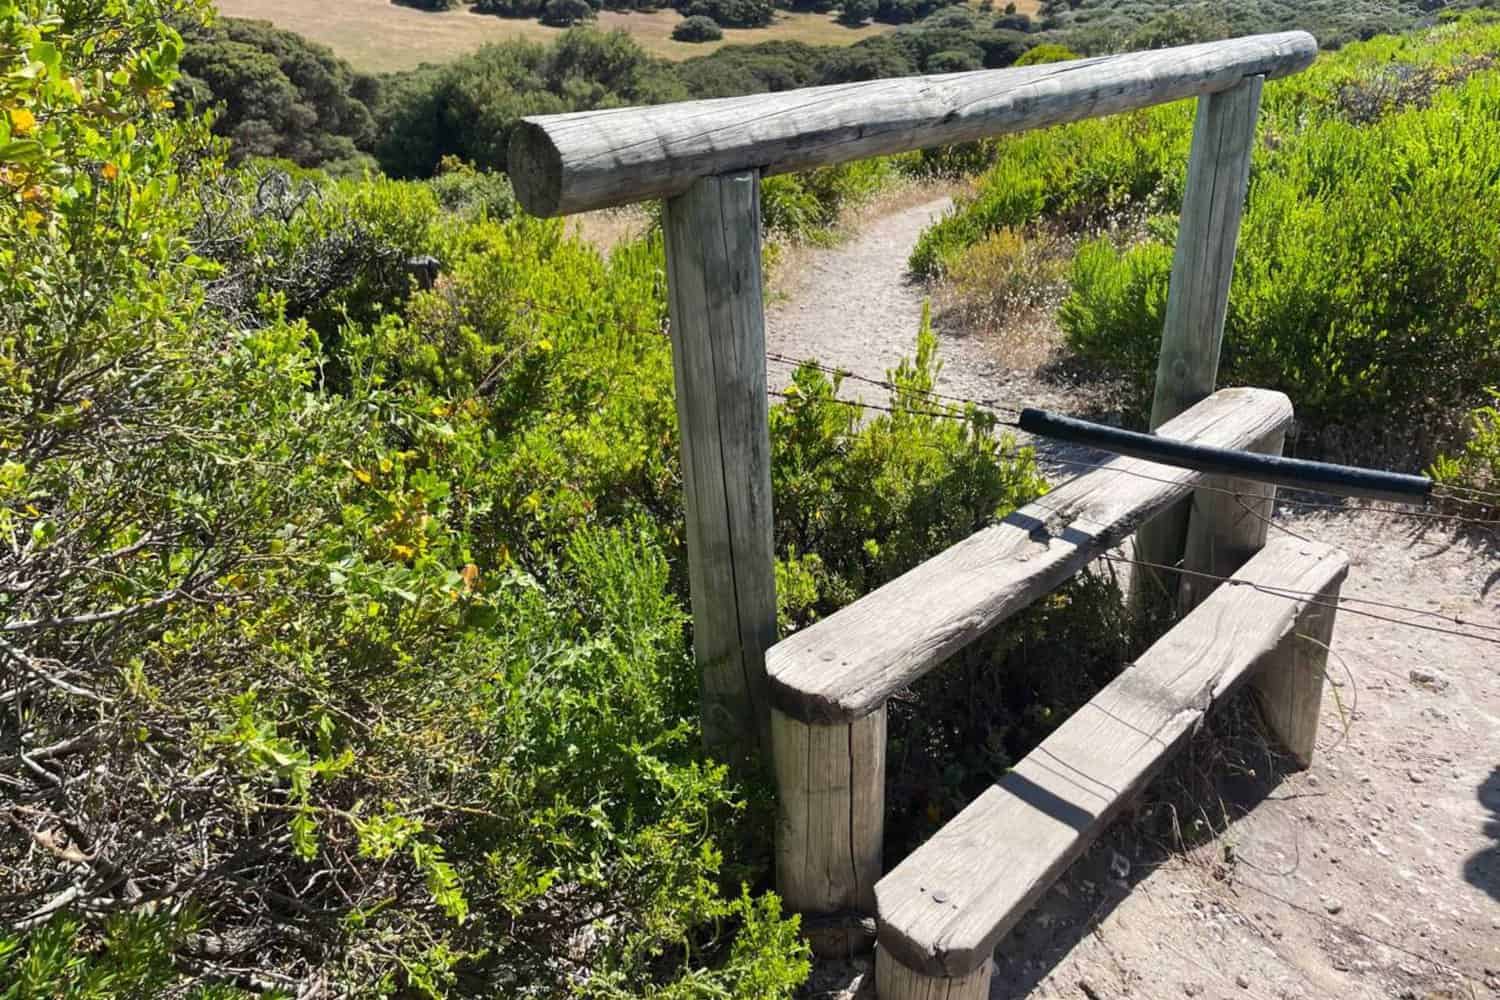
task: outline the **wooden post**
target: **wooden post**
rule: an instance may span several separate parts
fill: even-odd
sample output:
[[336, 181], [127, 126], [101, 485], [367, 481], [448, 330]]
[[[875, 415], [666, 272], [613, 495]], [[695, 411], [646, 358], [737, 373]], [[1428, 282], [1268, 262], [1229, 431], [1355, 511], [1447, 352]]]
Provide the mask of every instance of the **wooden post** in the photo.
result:
[[807, 724], [774, 709], [772, 715], [773, 752], [778, 793], [778, 822], [776, 844], [777, 888], [790, 909], [801, 914], [803, 930], [819, 957], [845, 958], [868, 951], [874, 940], [875, 884], [882, 872], [886, 731], [886, 710], [884, 706], [853, 723]]
[[1265, 660], [1252, 679], [1252, 685], [1268, 725], [1302, 768], [1310, 767], [1314, 754], [1324, 680], [1342, 581], [1341, 576], [1319, 591], [1317, 596], [1307, 607], [1294, 628]]
[[876, 969], [876, 991], [878, 1000], [988, 1000], [990, 983], [994, 968], [993, 960], [986, 960], [974, 971], [957, 978], [928, 976], [904, 966], [881, 947], [877, 950]]
[[[1200, 97], [1199, 101], [1162, 338], [1150, 426], [1154, 430], [1214, 391], [1239, 227], [1247, 190], [1263, 77], [1253, 75], [1232, 89]], [[1167, 511], [1142, 528], [1137, 537], [1137, 558], [1154, 564], [1176, 565], [1185, 551], [1189, 505], [1183, 503]], [[1137, 575], [1136, 593], [1145, 594], [1161, 588], [1162, 582], [1148, 571]]]
[[758, 750], [769, 747], [769, 702], [763, 655], [776, 638], [776, 611], [759, 204], [759, 174], [751, 170], [700, 179], [664, 204], [663, 213], [677, 410], [681, 439], [695, 656], [702, 672], [702, 723], [706, 748], [720, 759], [742, 768]]
[[[1192, 499], [1183, 560], [1183, 570], [1228, 578], [1265, 545], [1276, 494], [1275, 485], [1246, 480], [1216, 478], [1195, 492]], [[1178, 593], [1179, 612], [1186, 615], [1218, 586], [1215, 580], [1183, 573]], [[1282, 454], [1286, 430], [1277, 429], [1249, 449], [1264, 454]]]

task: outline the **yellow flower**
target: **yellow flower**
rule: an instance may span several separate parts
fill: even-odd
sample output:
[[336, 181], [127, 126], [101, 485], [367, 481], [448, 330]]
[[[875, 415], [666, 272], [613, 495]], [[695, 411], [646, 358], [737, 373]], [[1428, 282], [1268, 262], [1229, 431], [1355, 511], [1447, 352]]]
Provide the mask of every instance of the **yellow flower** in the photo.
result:
[[370, 485], [372, 481], [372, 477], [370, 473], [363, 469], [355, 469], [353, 472], [354, 477], [361, 483], [365, 485]]
[[9, 110], [8, 115], [13, 135], [29, 135], [35, 126], [36, 119], [33, 113], [27, 109], [18, 107]]
[[119, 173], [119, 168], [111, 162], [106, 162], [101, 169], [101, 175], [105, 181], [112, 181], [116, 179]]

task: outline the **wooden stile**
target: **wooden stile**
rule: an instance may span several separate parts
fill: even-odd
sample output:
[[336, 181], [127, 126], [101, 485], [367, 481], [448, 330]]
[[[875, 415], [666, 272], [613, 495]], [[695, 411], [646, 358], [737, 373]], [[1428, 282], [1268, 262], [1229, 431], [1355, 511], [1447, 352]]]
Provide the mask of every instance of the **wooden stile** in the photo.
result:
[[[1200, 98], [1194, 132], [1159, 356], [1150, 427], [1155, 430], [1214, 391], [1240, 222], [1246, 197], [1263, 78], [1250, 76], [1231, 89]], [[1184, 504], [1175, 506], [1142, 528], [1136, 540], [1139, 559], [1159, 565], [1177, 565], [1186, 547], [1188, 508]], [[1151, 569], [1137, 571], [1135, 593], [1145, 594], [1168, 585]]]
[[[898, 872], [881, 880], [886, 700], [953, 652], [1044, 595], [1112, 545], [1214, 478], [1122, 456], [1064, 486], [774, 648], [776, 612], [759, 210], [760, 177], [1069, 122], [1198, 96], [1200, 103], [1164, 334], [1152, 428], [1163, 435], [1229, 448], [1279, 449], [1292, 412], [1284, 395], [1258, 390], [1212, 392], [1262, 82], [1306, 69], [1318, 52], [1312, 35], [1290, 32], [1042, 66], [874, 81], [728, 99], [526, 118], [512, 133], [507, 166], [519, 201], [531, 213], [550, 217], [662, 197], [673, 356], [682, 455], [695, 657], [702, 672], [703, 732], [708, 751], [743, 771], [755, 757], [774, 768], [778, 786], [777, 881], [820, 955], [850, 955], [869, 946], [876, 903], [900, 908]], [[1201, 488], [1191, 523], [1185, 506], [1141, 531], [1147, 559], [1223, 574], [1265, 543], [1265, 525], [1235, 500]], [[878, 994], [887, 1000], [979, 1000], [987, 994], [992, 965], [980, 949], [943, 948], [924, 959], [898, 920], [881, 930]], [[1257, 678], [1269, 719], [1302, 760], [1310, 755], [1323, 669], [1316, 642], [1283, 643]], [[1269, 516], [1272, 490], [1236, 482], [1256, 512]], [[1224, 596], [1184, 584], [1183, 606], [1223, 604]], [[969, 895], [992, 874], [989, 856], [971, 859]], [[1018, 816], [1009, 837], [1028, 838], [1027, 817]], [[1326, 639], [1332, 616], [1304, 627]]]
[[753, 170], [732, 175], [704, 178], [663, 206], [672, 342], [687, 519], [687, 539], [695, 656], [702, 670], [702, 722], [705, 745], [716, 757], [743, 768], [758, 749], [769, 749], [769, 707], [763, 656], [777, 635], [764, 322], [761, 282], [759, 178]]
[[[1335, 601], [1349, 562], [1342, 552], [1321, 544], [1280, 537], [1247, 563], [1228, 584], [1217, 590], [1006, 775], [876, 885], [880, 952], [906, 969], [916, 983], [962, 980], [987, 964], [998, 941], [1189, 736], [1210, 708], [1252, 677], [1275, 706], [1274, 724], [1308, 746], [1316, 725], [1316, 705], [1304, 680], [1322, 673], [1305, 658], [1321, 647], [1302, 637], [1311, 629], [1326, 637], [1333, 618], [1321, 604]], [[881, 987], [881, 1000], [904, 1000], [931, 995], [916, 989], [895, 993]], [[1290, 597], [1252, 586], [1318, 594], [1318, 598]], [[1291, 694], [1282, 679], [1293, 677]]]

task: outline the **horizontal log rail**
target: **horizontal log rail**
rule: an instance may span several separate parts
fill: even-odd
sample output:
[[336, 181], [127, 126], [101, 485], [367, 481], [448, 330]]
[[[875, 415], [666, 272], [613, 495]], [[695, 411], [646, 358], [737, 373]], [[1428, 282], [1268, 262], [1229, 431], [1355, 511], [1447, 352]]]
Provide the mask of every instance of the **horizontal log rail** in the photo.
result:
[[771, 175], [1053, 125], [1227, 91], [1251, 77], [1277, 78], [1304, 70], [1317, 55], [1317, 41], [1306, 32], [1286, 32], [1054, 64], [879, 80], [721, 99], [524, 118], [512, 132], [507, 165], [519, 201], [532, 215], [555, 216], [677, 195], [700, 178], [750, 169]]

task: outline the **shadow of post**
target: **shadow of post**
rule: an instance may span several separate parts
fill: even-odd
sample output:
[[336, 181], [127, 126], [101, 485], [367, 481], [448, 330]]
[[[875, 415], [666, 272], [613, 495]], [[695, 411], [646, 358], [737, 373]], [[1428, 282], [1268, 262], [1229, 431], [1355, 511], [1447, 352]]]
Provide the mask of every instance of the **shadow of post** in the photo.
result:
[[1476, 790], [1479, 801], [1491, 813], [1483, 829], [1484, 834], [1497, 842], [1472, 855], [1466, 863], [1464, 869], [1465, 878], [1471, 884], [1483, 890], [1495, 900], [1500, 901], [1500, 766], [1496, 766]]

